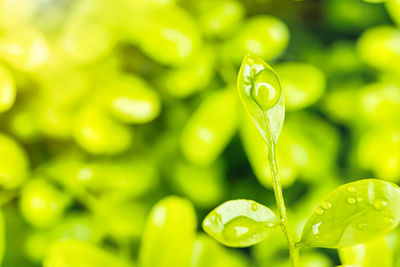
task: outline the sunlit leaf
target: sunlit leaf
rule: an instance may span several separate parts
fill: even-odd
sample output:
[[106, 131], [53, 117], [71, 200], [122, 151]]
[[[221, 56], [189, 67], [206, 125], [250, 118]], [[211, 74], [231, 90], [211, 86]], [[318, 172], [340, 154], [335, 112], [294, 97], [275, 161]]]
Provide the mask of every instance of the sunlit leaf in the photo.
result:
[[393, 267], [393, 253], [392, 251], [383, 237], [379, 237], [367, 243], [358, 245], [341, 248], [339, 250], [339, 254], [342, 264], [356, 264], [365, 267], [373, 267], [377, 266], [384, 267]]
[[44, 260], [43, 267], [133, 267], [134, 265], [123, 260], [107, 251], [88, 243], [76, 240], [68, 240], [54, 243], [51, 247]]
[[396, 185], [382, 180], [372, 179], [366, 179], [343, 185], [331, 192], [317, 208], [305, 225], [302, 236], [301, 244], [307, 246], [336, 248], [358, 244], [367, 242], [394, 229], [398, 224], [400, 220], [400, 188]]
[[185, 267], [189, 266], [192, 249], [194, 243], [196, 226], [196, 215], [193, 205], [187, 200], [174, 196], [170, 196], [159, 201], [153, 208], [148, 218], [143, 232], [139, 254], [140, 267], [167, 267], [171, 266], [178, 267]]
[[219, 157], [233, 136], [237, 128], [238, 114], [237, 96], [234, 90], [229, 88], [216, 91], [208, 96], [193, 113], [182, 131], [180, 143], [182, 151], [186, 158], [191, 162], [195, 164], [204, 166], [209, 165]]
[[224, 203], [209, 213], [203, 222], [203, 229], [211, 236], [223, 244], [232, 247], [244, 247], [253, 245], [261, 241], [266, 238], [277, 224], [277, 219], [274, 213], [268, 208], [252, 200], [244, 200], [233, 200]]
[[1, 157], [0, 164], [0, 185], [5, 188], [12, 189], [21, 186], [27, 177], [29, 169], [29, 163], [28, 158], [24, 149], [18, 142], [9, 136], [0, 133], [0, 153]]
[[193, 249], [191, 263], [190, 267], [243, 267], [248, 266], [246, 259], [239, 250], [231, 250], [224, 247], [212, 238], [204, 234], [199, 234], [196, 239]]
[[238, 77], [238, 91], [243, 104], [253, 120], [264, 139], [268, 144], [272, 143], [276, 143], [281, 130], [284, 118], [284, 108], [283, 95], [281, 92], [281, 86], [277, 76], [270, 66], [261, 59], [255, 56], [249, 54], [244, 58]]
[[1, 113], [10, 109], [13, 105], [15, 101], [16, 93], [16, 88], [14, 79], [8, 71], [0, 65], [0, 113]]

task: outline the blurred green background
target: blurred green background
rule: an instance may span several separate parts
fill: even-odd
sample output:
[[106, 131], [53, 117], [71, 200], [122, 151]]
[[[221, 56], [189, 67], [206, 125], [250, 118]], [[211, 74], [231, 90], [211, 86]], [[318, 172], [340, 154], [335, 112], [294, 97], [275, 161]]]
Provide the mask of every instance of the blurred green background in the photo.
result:
[[[266, 60], [276, 71], [281, 80], [286, 106], [286, 118], [277, 149], [278, 162], [290, 219], [297, 234], [317, 203], [337, 185], [364, 178], [379, 178], [396, 183], [400, 183], [400, 0], [377, 1], [341, 0], [0, 0], [0, 199], [2, 214], [0, 218], [0, 257], [4, 267], [114, 267], [131, 266], [154, 267], [244, 267], [290, 266], [285, 240], [279, 231], [262, 243], [248, 249], [232, 249], [224, 247], [203, 233], [200, 223], [207, 213], [226, 200], [242, 198], [252, 199], [276, 209], [264, 142], [240, 105], [236, 89], [237, 72], [244, 56], [248, 51]], [[369, 258], [361, 266], [400, 266], [400, 230], [364, 248]], [[350, 251], [341, 252], [342, 263], [336, 250], [310, 249], [301, 252], [302, 267], [320, 267], [341, 265]]]

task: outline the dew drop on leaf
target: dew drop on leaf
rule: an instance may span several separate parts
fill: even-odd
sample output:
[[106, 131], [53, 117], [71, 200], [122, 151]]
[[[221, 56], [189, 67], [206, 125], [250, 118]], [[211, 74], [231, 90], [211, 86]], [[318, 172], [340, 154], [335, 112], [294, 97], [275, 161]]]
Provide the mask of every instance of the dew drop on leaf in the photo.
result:
[[384, 220], [385, 223], [388, 224], [393, 224], [394, 223], [394, 219], [390, 217], [385, 217]]
[[[376, 237], [384, 235], [395, 228], [400, 222], [400, 188], [395, 184], [379, 179], [366, 179], [353, 182], [340, 186], [327, 195], [305, 224], [300, 242], [304, 246], [335, 248], [346, 247], [368, 242]], [[324, 203], [329, 203], [332, 205], [330, 209], [323, 209]], [[320, 214], [322, 209], [324, 214]]]
[[223, 232], [223, 235], [228, 239], [232, 240], [236, 240], [244, 238], [248, 235], [250, 235], [252, 231], [251, 230], [252, 224], [256, 223], [255, 221], [244, 216], [240, 216], [233, 219], [225, 225]]
[[387, 207], [388, 203], [385, 199], [378, 199], [374, 201], [373, 204], [374, 208], [378, 210], [385, 209], [383, 208]]
[[249, 54], [244, 58], [238, 77], [238, 83], [237, 81], [238, 92], [243, 105], [249, 114], [263, 138], [268, 143], [266, 144], [276, 143], [281, 130], [284, 118], [284, 102], [280, 82], [276, 74], [270, 66], [260, 58]]
[[352, 197], [348, 197], [350, 198], [347, 198], [347, 203], [352, 205], [353, 204], [357, 203], [356, 202], [356, 199]]
[[251, 209], [254, 211], [257, 211], [258, 207], [256, 203], [254, 203], [251, 205]]
[[322, 208], [326, 209], [330, 209], [332, 205], [330, 204], [332, 203], [326, 202], [322, 202], [321, 204]]
[[353, 187], [348, 187], [348, 192], [353, 193], [357, 190]]

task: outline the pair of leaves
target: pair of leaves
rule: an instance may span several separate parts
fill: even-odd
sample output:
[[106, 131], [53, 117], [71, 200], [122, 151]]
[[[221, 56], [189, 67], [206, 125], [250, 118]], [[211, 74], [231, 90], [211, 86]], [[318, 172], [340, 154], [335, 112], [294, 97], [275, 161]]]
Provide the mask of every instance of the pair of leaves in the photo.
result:
[[[306, 223], [303, 230], [300, 246], [308, 246], [334, 248], [338, 248], [367, 242], [394, 229], [400, 223], [400, 188], [396, 185], [382, 180], [372, 179], [366, 179], [344, 185], [339, 187], [328, 195], [311, 216]], [[273, 146], [277, 141], [282, 125], [284, 117], [284, 107], [280, 84], [278, 78], [270, 66], [261, 59], [251, 55], [247, 55], [244, 60], [238, 78], [238, 89], [241, 100], [268, 146]], [[265, 206], [249, 200], [233, 200], [225, 203], [213, 210], [204, 220], [203, 227], [207, 233], [225, 245], [236, 247], [250, 246], [259, 242], [267, 237], [278, 222], [273, 212]]]
[[[400, 188], [396, 185], [379, 179], [365, 179], [340, 186], [329, 194], [319, 205], [304, 226], [300, 245], [305, 246], [334, 248], [345, 247], [367, 242], [394, 229], [400, 223]], [[253, 245], [265, 239], [271, 232], [274, 226], [280, 224], [271, 210], [262, 205], [250, 200], [232, 200], [224, 203], [211, 212], [204, 220], [203, 227], [208, 234], [227, 246], [240, 247]]]

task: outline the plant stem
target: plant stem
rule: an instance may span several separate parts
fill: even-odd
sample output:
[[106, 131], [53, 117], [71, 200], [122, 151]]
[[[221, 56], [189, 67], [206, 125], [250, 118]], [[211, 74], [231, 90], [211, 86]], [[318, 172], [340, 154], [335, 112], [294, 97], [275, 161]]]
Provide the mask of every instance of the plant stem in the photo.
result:
[[287, 239], [289, 247], [289, 251], [292, 264], [293, 267], [298, 267], [299, 263], [299, 249], [295, 242], [294, 243], [293, 237], [289, 228], [287, 217], [286, 209], [283, 196], [281, 183], [280, 180], [277, 165], [275, 151], [275, 144], [271, 141], [269, 145], [268, 158], [270, 166], [271, 173], [273, 181], [273, 187], [278, 208], [281, 224], [282, 229]]

